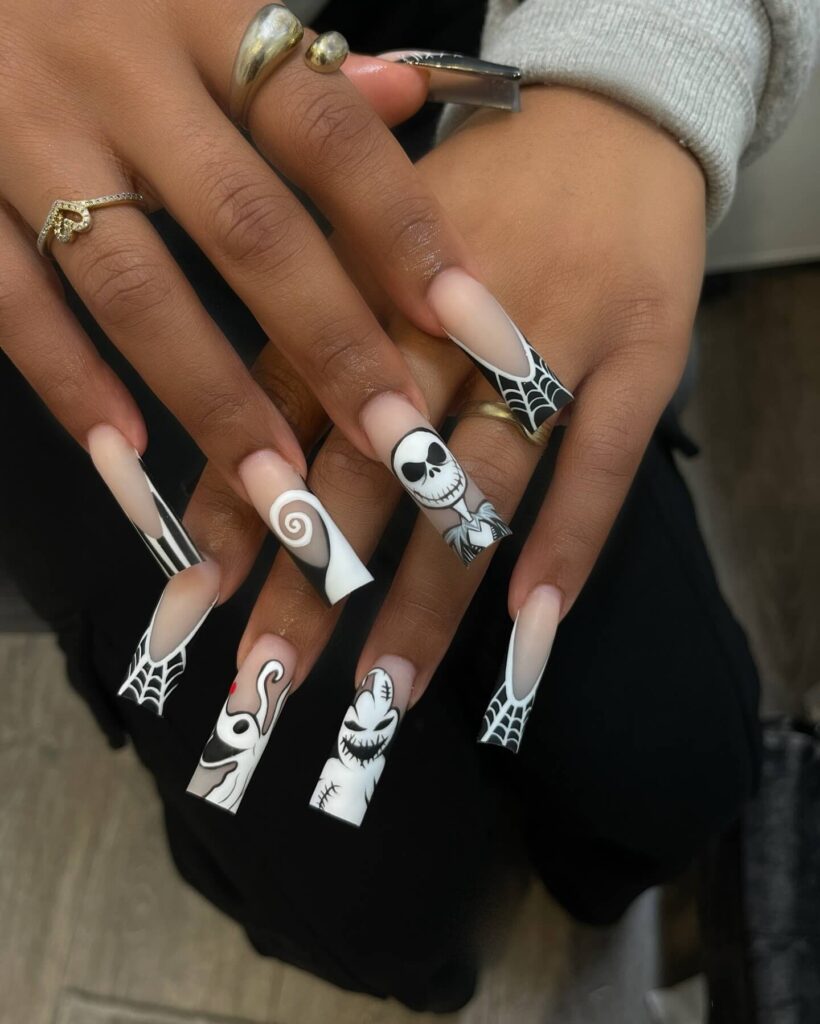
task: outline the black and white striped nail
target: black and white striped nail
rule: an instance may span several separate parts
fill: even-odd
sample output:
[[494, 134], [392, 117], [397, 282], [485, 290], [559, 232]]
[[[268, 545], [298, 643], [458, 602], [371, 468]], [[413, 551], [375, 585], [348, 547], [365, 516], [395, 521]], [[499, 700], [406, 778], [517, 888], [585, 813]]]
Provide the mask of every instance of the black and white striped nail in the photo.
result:
[[87, 444], [95, 467], [166, 576], [170, 577], [203, 561], [203, 557], [180, 521], [155, 488], [138, 453], [116, 427], [106, 424], [98, 424], [88, 433]]

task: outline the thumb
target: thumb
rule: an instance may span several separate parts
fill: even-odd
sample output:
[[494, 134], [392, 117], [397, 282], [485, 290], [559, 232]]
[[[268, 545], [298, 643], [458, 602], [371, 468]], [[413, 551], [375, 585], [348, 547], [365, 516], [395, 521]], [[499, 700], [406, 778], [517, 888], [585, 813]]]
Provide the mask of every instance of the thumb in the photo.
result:
[[419, 110], [426, 100], [429, 79], [423, 70], [404, 64], [384, 60], [374, 57], [350, 53], [342, 67], [342, 71], [388, 126], [394, 126], [406, 120]]

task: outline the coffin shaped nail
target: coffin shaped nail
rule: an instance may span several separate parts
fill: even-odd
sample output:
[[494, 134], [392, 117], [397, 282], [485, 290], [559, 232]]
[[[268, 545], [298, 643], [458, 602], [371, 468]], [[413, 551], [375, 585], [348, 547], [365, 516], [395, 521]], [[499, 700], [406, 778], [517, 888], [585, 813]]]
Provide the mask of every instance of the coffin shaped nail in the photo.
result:
[[560, 617], [561, 595], [555, 587], [539, 586], [532, 591], [516, 616], [500, 682], [485, 712], [478, 742], [502, 746], [514, 752], [518, 751], [526, 724], [535, 700], [537, 690], [548, 661]]
[[182, 524], [157, 491], [149, 477], [138, 453], [116, 427], [106, 424], [98, 424], [88, 433], [87, 444], [95, 467], [167, 577], [171, 576], [203, 561], [203, 557], [198, 550]]
[[528, 432], [533, 433], [551, 416], [572, 400], [572, 396], [486, 288], [470, 275], [458, 268], [448, 268], [434, 278], [428, 289], [428, 301], [449, 337], [465, 351]]
[[466, 473], [442, 439], [425, 418], [403, 397], [394, 393], [383, 393], [370, 401], [361, 412], [362, 426], [373, 447], [416, 503], [426, 514], [451, 548], [465, 565], [469, 565], [482, 551], [512, 533], [491, 503]]
[[260, 451], [246, 458], [239, 467], [239, 475], [256, 509], [289, 553], [310, 583], [328, 604], [333, 605], [355, 590], [371, 582], [373, 578], [322, 504], [288, 462], [272, 451]]
[[188, 645], [199, 630], [218, 599], [219, 589], [219, 571], [214, 562], [204, 561], [174, 576], [166, 585], [147, 628], [138, 645], [118, 694], [125, 699], [147, 707], [161, 716], [168, 698], [178, 684], [178, 680], [186, 666]]
[[520, 111], [520, 81], [522, 76], [519, 68], [495, 63], [473, 57], [444, 52], [423, 50], [389, 51], [379, 55], [381, 59], [403, 63], [425, 68], [430, 76], [428, 99], [433, 102], [446, 102], [508, 110], [514, 112]]
[[410, 662], [398, 656], [384, 656], [366, 676], [358, 688], [352, 703], [345, 713], [333, 753], [325, 765], [310, 801], [310, 806], [358, 827], [362, 822], [386, 763], [386, 757], [408, 704], [416, 671]]
[[295, 649], [281, 637], [266, 634], [256, 642], [241, 666], [187, 788], [187, 792], [235, 814], [269, 741], [291, 689], [297, 657]]

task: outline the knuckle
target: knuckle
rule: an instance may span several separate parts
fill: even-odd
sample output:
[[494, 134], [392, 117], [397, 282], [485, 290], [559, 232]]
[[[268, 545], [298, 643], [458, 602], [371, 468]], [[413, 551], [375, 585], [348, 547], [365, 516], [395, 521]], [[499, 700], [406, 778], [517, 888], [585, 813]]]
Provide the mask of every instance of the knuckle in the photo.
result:
[[338, 493], [349, 501], [353, 500], [357, 503], [368, 503], [384, 496], [386, 473], [381, 466], [365, 456], [341, 435], [333, 433], [329, 436], [313, 466], [312, 474], [318, 491], [324, 493]]
[[441, 215], [434, 201], [423, 195], [403, 196], [391, 203], [385, 213], [385, 220], [387, 224], [388, 256], [400, 256], [405, 263], [417, 264], [419, 256], [425, 256], [431, 251], [437, 251], [442, 225]]
[[130, 242], [126, 245], [88, 247], [81, 266], [78, 290], [100, 320], [113, 327], [132, 328], [145, 323], [169, 298], [173, 287], [171, 271], [156, 253], [147, 247]]
[[673, 327], [673, 307], [671, 298], [666, 287], [659, 283], [643, 280], [640, 285], [621, 289], [610, 289], [606, 303], [605, 318], [610, 339], [617, 343], [629, 345], [657, 344]]
[[313, 171], [320, 173], [324, 167], [331, 171], [344, 164], [347, 173], [370, 159], [377, 136], [374, 126], [375, 115], [357, 98], [326, 89], [313, 96], [302, 108], [299, 113], [298, 129], [295, 134], [303, 158], [315, 165]]
[[380, 377], [377, 354], [379, 331], [375, 325], [362, 325], [361, 317], [355, 314], [337, 314], [325, 317], [313, 326], [309, 346], [309, 360], [317, 380], [334, 386], [337, 390], [354, 386], [356, 381], [366, 381]]
[[198, 412], [198, 428], [204, 433], [222, 438], [239, 437], [240, 423], [247, 415], [252, 405], [253, 399], [251, 395], [238, 390], [226, 390], [217, 392], [206, 384], [199, 390], [201, 402]]
[[581, 453], [573, 467], [573, 476], [579, 483], [597, 487], [613, 485], [621, 485], [630, 480], [633, 474], [636, 459], [635, 442], [628, 425], [628, 419], [624, 414], [616, 417], [589, 430], [585, 436]]
[[301, 209], [290, 194], [276, 189], [266, 176], [244, 167], [226, 168], [224, 163], [217, 167], [207, 161], [201, 172], [206, 182], [201, 191], [202, 206], [207, 212], [210, 232], [219, 256], [236, 265], [253, 267], [267, 274], [295, 260], [305, 243], [305, 232], [301, 224]]
[[404, 591], [392, 607], [391, 623], [400, 627], [403, 636], [416, 635], [423, 638], [425, 650], [435, 649], [451, 631], [454, 609], [442, 599], [443, 593], [439, 580], [426, 582], [422, 577], [413, 581], [413, 585]]
[[273, 402], [304, 445], [311, 440], [311, 434], [323, 418], [321, 409], [306, 384], [288, 366], [278, 365], [276, 366], [258, 366], [253, 369], [252, 375], [262, 390]]

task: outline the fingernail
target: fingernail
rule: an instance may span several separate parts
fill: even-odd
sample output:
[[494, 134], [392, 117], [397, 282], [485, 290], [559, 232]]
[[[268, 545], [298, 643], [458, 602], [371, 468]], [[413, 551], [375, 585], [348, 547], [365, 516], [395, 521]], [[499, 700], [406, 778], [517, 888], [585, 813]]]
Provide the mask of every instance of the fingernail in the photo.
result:
[[551, 585], [542, 585], [533, 590], [517, 614], [510, 640], [501, 680], [485, 712], [478, 742], [502, 746], [514, 752], [518, 751], [526, 723], [535, 700], [537, 690], [548, 661], [559, 621], [562, 600], [560, 591]]
[[291, 689], [297, 654], [293, 646], [279, 636], [265, 634], [255, 643], [230, 687], [227, 698], [187, 788], [188, 793], [202, 798], [232, 813], [236, 812], [278, 720]]
[[289, 553], [310, 583], [328, 604], [333, 605], [355, 590], [371, 582], [373, 578], [322, 504], [288, 462], [272, 451], [260, 451], [246, 458], [238, 468], [239, 475], [256, 509]]
[[185, 671], [188, 645], [199, 630], [218, 599], [219, 591], [219, 569], [213, 561], [204, 561], [175, 575], [166, 585], [147, 628], [138, 645], [118, 694], [125, 699], [147, 707], [162, 716], [167, 699], [177, 686], [179, 677]]
[[468, 476], [439, 435], [411, 403], [398, 394], [388, 392], [371, 399], [361, 412], [362, 427], [374, 449], [465, 565], [469, 565], [480, 552], [512, 533], [491, 503]]
[[550, 417], [573, 398], [486, 288], [463, 270], [453, 267], [440, 272], [432, 281], [428, 289], [428, 299], [431, 307], [448, 336], [465, 351], [528, 432], [533, 433]]
[[168, 578], [204, 560], [198, 550], [182, 524], [157, 491], [150, 479], [138, 453], [116, 427], [106, 424], [99, 424], [92, 428], [87, 437], [88, 448], [95, 467], [165, 574]]
[[407, 706], [416, 674], [416, 668], [404, 658], [390, 655], [381, 658], [366, 676], [358, 688], [352, 703], [346, 712], [337, 738], [335, 750], [325, 765], [310, 801], [312, 807], [356, 826], [361, 825], [386, 763], [385, 759]]
[[402, 63], [424, 68], [430, 73], [430, 86], [427, 98], [432, 102], [453, 103], [502, 109], [515, 112], [520, 110], [520, 87], [521, 71], [517, 67], [499, 64], [472, 57], [452, 53], [420, 50], [400, 50], [379, 54], [380, 59]]

